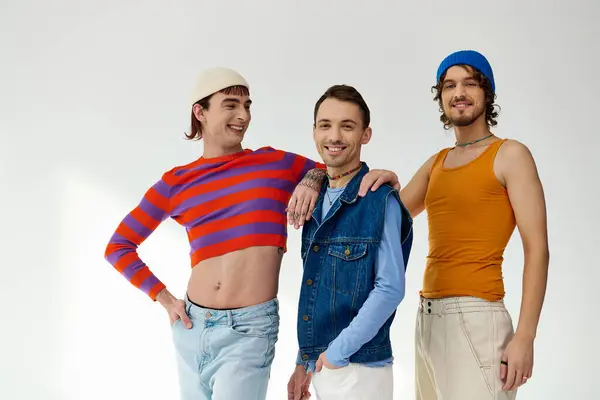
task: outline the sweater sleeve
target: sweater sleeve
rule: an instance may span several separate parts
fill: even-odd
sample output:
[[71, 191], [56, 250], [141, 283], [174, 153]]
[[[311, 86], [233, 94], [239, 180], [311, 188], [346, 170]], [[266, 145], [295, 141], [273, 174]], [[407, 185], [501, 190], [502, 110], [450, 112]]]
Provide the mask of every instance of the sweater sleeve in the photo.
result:
[[294, 154], [294, 161], [292, 165], [292, 172], [293, 178], [296, 183], [300, 183], [308, 171], [312, 169], [321, 169], [325, 170], [326, 168], [325, 164], [315, 161], [300, 155]]
[[170, 201], [171, 187], [166, 172], [161, 179], [148, 189], [139, 203], [134, 209], [130, 211], [120, 223], [107, 244], [105, 252], [105, 259], [123, 276], [135, 287], [139, 289], [155, 301], [157, 295], [165, 286], [150, 270], [146, 264], [139, 257], [137, 249], [162, 222], [170, 216]]

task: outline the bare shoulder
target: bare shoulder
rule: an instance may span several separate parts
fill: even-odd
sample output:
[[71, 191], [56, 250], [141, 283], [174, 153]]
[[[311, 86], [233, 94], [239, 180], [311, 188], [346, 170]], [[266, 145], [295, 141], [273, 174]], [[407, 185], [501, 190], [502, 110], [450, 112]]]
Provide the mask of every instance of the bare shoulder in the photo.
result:
[[511, 139], [507, 139], [500, 147], [496, 156], [495, 169], [498, 177], [502, 184], [506, 186], [506, 181], [516, 174], [532, 175], [537, 176], [537, 167], [532, 153], [527, 145], [517, 140]]
[[530, 149], [523, 143], [517, 140], [513, 139], [507, 139], [501, 146], [498, 152], [498, 156], [502, 158], [507, 158], [513, 160], [525, 157], [526, 158], [533, 158]]

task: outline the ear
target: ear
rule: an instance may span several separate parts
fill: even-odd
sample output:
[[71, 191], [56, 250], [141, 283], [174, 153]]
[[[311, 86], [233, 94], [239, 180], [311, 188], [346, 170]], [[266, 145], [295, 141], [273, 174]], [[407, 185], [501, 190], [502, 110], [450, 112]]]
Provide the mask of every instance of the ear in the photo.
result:
[[368, 127], [364, 132], [361, 137], [361, 139], [360, 143], [364, 145], [368, 143], [369, 143], [370, 140], [372, 136], [372, 131], [371, 127]]
[[206, 119], [204, 111], [205, 111], [202, 106], [198, 104], [194, 104], [193, 107], [193, 113], [197, 120], [201, 122], [206, 122]]

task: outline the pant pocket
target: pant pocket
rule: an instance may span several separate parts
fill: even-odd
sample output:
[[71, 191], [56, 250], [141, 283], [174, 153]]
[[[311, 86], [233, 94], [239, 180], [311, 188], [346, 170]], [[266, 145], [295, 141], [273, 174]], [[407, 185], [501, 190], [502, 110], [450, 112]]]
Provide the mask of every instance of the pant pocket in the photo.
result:
[[234, 319], [229, 328], [235, 335], [246, 337], [255, 337], [267, 339], [277, 330], [278, 322], [274, 316], [266, 315], [255, 316], [248, 318]]
[[494, 347], [495, 338], [495, 311], [460, 311], [459, 316], [460, 326], [465, 337], [472, 356], [475, 360], [480, 370], [483, 379], [488, 390], [492, 395], [494, 388], [494, 374], [496, 370], [494, 367], [497, 357]]

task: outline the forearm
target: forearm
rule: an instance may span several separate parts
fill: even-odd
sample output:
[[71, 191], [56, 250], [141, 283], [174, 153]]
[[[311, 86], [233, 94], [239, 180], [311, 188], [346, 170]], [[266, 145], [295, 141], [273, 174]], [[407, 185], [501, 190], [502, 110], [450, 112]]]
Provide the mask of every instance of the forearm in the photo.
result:
[[348, 327], [345, 328], [331, 343], [326, 352], [327, 360], [335, 366], [343, 366], [347, 364], [347, 359], [375, 336], [387, 320], [397, 308], [403, 298], [404, 292], [399, 290], [389, 291], [385, 292], [381, 290], [374, 289], [357, 314]]
[[156, 297], [156, 301], [160, 303], [165, 309], [167, 309], [178, 299], [170, 293], [166, 287], [165, 287], [158, 293]]
[[519, 319], [516, 334], [523, 335], [532, 339], [536, 337], [538, 325], [545, 296], [547, 284], [549, 257], [549, 252], [547, 246], [543, 246], [543, 250], [529, 253], [525, 251], [525, 262], [522, 286], [522, 300]]

